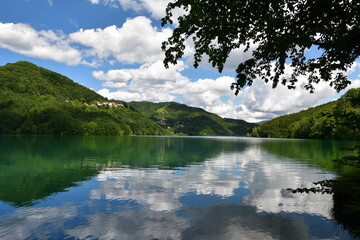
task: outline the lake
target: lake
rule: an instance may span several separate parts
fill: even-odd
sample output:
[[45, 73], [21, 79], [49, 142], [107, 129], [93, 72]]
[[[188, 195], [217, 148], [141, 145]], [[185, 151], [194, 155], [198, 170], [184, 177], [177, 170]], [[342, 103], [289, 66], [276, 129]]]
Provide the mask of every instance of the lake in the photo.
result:
[[339, 147], [350, 146], [355, 142], [343, 141], [264, 139], [229, 137], [159, 137], [125, 136], [118, 137], [98, 136], [0, 136], [0, 240], [27, 239], [216, 239], [357, 239], [332, 215], [333, 199], [330, 194], [294, 194], [287, 188], [312, 187], [314, 182], [333, 178], [338, 175], [356, 170], [337, 165], [330, 161], [345, 155]]

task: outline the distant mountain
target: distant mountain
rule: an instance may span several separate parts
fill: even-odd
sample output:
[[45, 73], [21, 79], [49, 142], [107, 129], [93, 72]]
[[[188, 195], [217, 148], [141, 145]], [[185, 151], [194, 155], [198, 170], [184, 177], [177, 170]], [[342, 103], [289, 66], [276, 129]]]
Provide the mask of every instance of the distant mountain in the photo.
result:
[[222, 118], [215, 114], [207, 112], [200, 108], [190, 107], [186, 105], [174, 102], [152, 103], [154, 102], [131, 102], [128, 104], [140, 112], [165, 128], [177, 134], [194, 135], [205, 136], [209, 135], [228, 136], [243, 136], [252, 131], [250, 130], [254, 127], [258, 125], [241, 120]]
[[256, 123], [259, 125], [261, 125], [269, 121], [270, 120], [264, 120]]
[[17, 134], [46, 134], [87, 135], [116, 135], [147, 134], [155, 135], [172, 134], [130, 107], [126, 103], [117, 101], [110, 101], [93, 91], [81, 85], [74, 82], [68, 78], [59, 74], [37, 66], [31, 63], [22, 61], [20, 62], [9, 64], [0, 67], [0, 133]]
[[351, 89], [339, 99], [313, 108], [296, 113], [282, 116], [274, 119], [256, 127], [252, 131], [251, 136], [258, 137], [291, 138], [308, 138], [331, 139], [360, 139], [360, 88], [355, 89]]
[[209, 135], [244, 136], [257, 124], [248, 123], [242, 120], [226, 119], [200, 109], [173, 102], [167, 103], [133, 102], [129, 104], [121, 101], [110, 100], [60, 74], [24, 61], [10, 63], [0, 67], [0, 133], [13, 134], [96, 135], [171, 135], [177, 134], [186, 135]]

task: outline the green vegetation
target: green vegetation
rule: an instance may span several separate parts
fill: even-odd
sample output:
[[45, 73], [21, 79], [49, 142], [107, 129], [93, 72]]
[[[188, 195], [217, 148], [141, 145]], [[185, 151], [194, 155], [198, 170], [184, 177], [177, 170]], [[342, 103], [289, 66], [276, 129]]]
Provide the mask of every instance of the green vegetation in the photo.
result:
[[38, 67], [28, 62], [18, 62], [0, 67], [0, 133], [13, 134], [75, 135], [202, 135], [231, 135], [238, 136], [247, 135], [256, 124], [248, 123], [242, 120], [224, 119], [214, 114], [209, 113], [201, 109], [189, 107], [185, 105], [176, 103], [153, 103], [145, 102], [128, 104], [122, 101], [108, 100], [95, 92], [59, 74], [43, 68]]
[[131, 102], [129, 104], [140, 112], [147, 116], [155, 122], [167, 129], [176, 134], [185, 135], [210, 136], [208, 135], [225, 136], [244, 136], [251, 131], [251, 129], [258, 124], [251, 123], [241, 120], [230, 119], [222, 118], [215, 114], [209, 113], [202, 109], [192, 107], [174, 102], [155, 103], [149, 102]]
[[0, 200], [18, 207], [33, 205], [38, 201], [57, 193], [67, 191], [67, 189], [79, 185], [95, 176], [105, 168], [117, 168], [125, 166], [131, 168], [150, 168], [171, 169], [184, 167], [192, 163], [200, 163], [208, 159], [214, 158], [222, 152], [239, 152], [246, 149], [246, 144], [236, 144], [226, 141], [220, 141], [210, 138], [205, 139], [182, 137], [128, 136], [13, 136], [0, 137]]
[[256, 137], [292, 138], [342, 139], [349, 139], [360, 140], [360, 88], [356, 89], [351, 89], [338, 100], [303, 111], [279, 117], [263, 124], [253, 129], [251, 136]]
[[[186, 51], [186, 42], [188, 38], [194, 42], [193, 47], [194, 67], [198, 67], [204, 56], [208, 56], [209, 63], [220, 72], [224, 69], [225, 64], [232, 50], [249, 51], [249, 58], [241, 58], [236, 70], [237, 74], [237, 82], [231, 85], [237, 95], [243, 87], [252, 85], [253, 80], [258, 78], [271, 83], [274, 88], [280, 83], [294, 89], [299, 76], [308, 76], [305, 88], [313, 93], [314, 87], [319, 81], [324, 81], [339, 92], [351, 83], [344, 72], [349, 69], [360, 55], [360, 30], [359, 26], [360, 18], [358, 1], [317, 0], [311, 1], [285, 0], [259, 0], [255, 1], [243, 0], [218, 1], [208, 0], [197, 1], [175, 0], [168, 3], [166, 14], [162, 20], [162, 25], [173, 24], [176, 16], [178, 17], [171, 36], [162, 45], [165, 55], [164, 63], [167, 68], [171, 64], [176, 64], [178, 59], [181, 59]], [[312, 47], [318, 50], [318, 54], [306, 54], [307, 50]], [[286, 64], [290, 65], [293, 70], [290, 76], [286, 76]], [[183, 14], [178, 15], [178, 8], [184, 9]]]
[[[81, 85], [74, 82], [68, 78], [59, 74], [43, 68], [38, 67], [28, 62], [18, 62], [0, 67], [0, 129], [1, 133], [12, 134], [40, 134], [73, 135], [158, 135], [171, 134], [171, 132], [167, 131], [127, 105], [126, 103], [117, 101], [110, 101], [91, 90]], [[109, 106], [110, 103], [115, 104], [119, 104], [115, 107]], [[101, 105], [97, 102], [105, 102], [106, 104]]]

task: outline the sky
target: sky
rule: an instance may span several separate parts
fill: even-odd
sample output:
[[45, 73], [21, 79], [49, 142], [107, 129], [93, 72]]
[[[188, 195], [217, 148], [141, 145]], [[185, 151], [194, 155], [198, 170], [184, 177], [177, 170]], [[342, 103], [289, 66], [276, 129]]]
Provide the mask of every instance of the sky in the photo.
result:
[[[167, 25], [161, 28], [161, 19], [165, 14], [165, 8], [169, 0], [0, 0], [0, 65], [21, 61], [28, 61], [66, 76], [110, 99], [126, 101], [148, 101], [157, 102], [174, 101], [201, 108], [224, 117], [256, 122], [267, 120], [286, 114], [293, 113], [337, 99], [349, 89], [360, 86], [360, 62], [356, 62], [347, 73], [352, 83], [346, 90], [338, 93], [325, 83], [319, 83], [316, 87], [315, 93], [311, 94], [302, 88], [306, 79], [306, 76], [300, 78], [297, 89], [289, 90], [281, 85], [275, 89], [257, 78], [251, 87], [246, 87], [236, 97], [230, 87], [231, 83], [235, 82], [235, 69], [238, 63], [250, 56], [251, 51], [244, 53], [240, 49], [232, 50], [221, 74], [211, 67], [205, 59], [196, 70], [192, 65], [194, 49], [192, 43], [188, 41], [184, 57], [167, 69], [163, 65], [164, 53], [161, 49], [161, 43], [171, 35], [174, 26]], [[309, 49], [307, 55], [316, 54], [316, 50]], [[179, 11], [174, 15], [182, 13]]]

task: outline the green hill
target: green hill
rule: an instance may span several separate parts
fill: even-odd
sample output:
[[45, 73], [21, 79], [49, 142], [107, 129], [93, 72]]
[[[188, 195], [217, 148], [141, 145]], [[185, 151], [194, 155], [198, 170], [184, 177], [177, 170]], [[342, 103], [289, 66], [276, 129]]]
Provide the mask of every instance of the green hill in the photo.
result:
[[74, 82], [68, 78], [59, 74], [37, 66], [28, 62], [17, 62], [0, 67], [0, 132], [10, 134], [51, 134], [82, 135], [115, 135], [146, 134], [152, 135], [165, 134], [169, 134], [169, 132], [130, 107], [125, 103], [117, 101], [110, 101], [93, 91], [81, 85]]
[[173, 102], [154, 103], [150, 102], [129, 102], [130, 105], [140, 112], [165, 128], [170, 130], [177, 134], [193, 135], [205, 136], [209, 135], [230, 136], [244, 136], [251, 131], [251, 129], [258, 124], [251, 123], [241, 120], [230, 119], [222, 118], [215, 114], [210, 113], [200, 108], [190, 107], [186, 105]]
[[0, 90], [15, 94], [26, 96], [52, 96], [58, 100], [77, 100], [85, 102], [100, 101], [106, 100], [105, 98], [93, 91], [79, 84], [74, 82], [68, 78], [52, 71], [37, 66], [31, 63], [23, 61], [7, 64], [4, 66], [0, 67]]
[[253, 129], [251, 136], [258, 137], [291, 138], [307, 138], [330, 139], [360, 139], [360, 88], [355, 89], [351, 89], [338, 100], [296, 113], [282, 116], [260, 125]]

